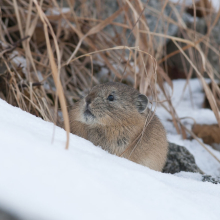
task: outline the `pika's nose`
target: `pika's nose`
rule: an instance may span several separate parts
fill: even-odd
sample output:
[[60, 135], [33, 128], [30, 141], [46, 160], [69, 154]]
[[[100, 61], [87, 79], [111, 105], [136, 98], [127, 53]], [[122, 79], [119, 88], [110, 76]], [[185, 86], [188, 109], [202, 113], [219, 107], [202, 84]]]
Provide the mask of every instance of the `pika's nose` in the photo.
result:
[[91, 98], [90, 97], [86, 97], [86, 108], [88, 109], [89, 106], [91, 102]]

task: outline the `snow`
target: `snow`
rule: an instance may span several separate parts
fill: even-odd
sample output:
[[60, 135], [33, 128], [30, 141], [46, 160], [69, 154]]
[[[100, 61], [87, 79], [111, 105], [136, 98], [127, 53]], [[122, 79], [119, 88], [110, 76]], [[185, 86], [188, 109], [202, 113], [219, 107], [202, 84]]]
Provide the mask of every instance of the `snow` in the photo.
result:
[[[193, 0], [169, 0], [174, 3], [184, 4], [188, 6], [192, 5], [193, 4]], [[194, 0], [195, 3], [199, 1], [200, 0]]]
[[213, 8], [217, 9], [216, 10], [217, 12], [220, 8], [220, 1], [218, 0], [211, 0], [212, 2]]
[[22, 71], [27, 77], [27, 69], [26, 71], [27, 66], [27, 62], [25, 58], [26, 57], [21, 56], [18, 52], [19, 51], [14, 50], [16, 51], [13, 51], [11, 55], [10, 56], [10, 57], [14, 63], [18, 66], [20, 65], [22, 67]]
[[60, 15], [60, 11], [61, 9], [61, 13], [65, 13], [63, 14], [68, 13], [72, 10], [68, 7], [64, 7], [59, 9], [55, 7], [53, 8], [49, 8], [46, 12], [45, 14], [49, 16], [50, 15]]
[[[192, 5], [194, 1], [195, 3], [201, 0], [170, 0], [171, 2], [176, 3], [184, 4], [188, 6]], [[220, 1], [218, 0], [209, 0], [209, 2], [211, 2], [214, 9], [217, 11], [220, 9]]]
[[[55, 8], [49, 8], [45, 13], [45, 15], [49, 16], [54, 15], [60, 15], [62, 12], [62, 14], [66, 14], [72, 11], [71, 10], [69, 7], [58, 8], [54, 7]], [[69, 24], [68, 23], [65, 19], [61, 19], [61, 25], [62, 27], [67, 29], [69, 28]], [[76, 26], [75, 23], [71, 22], [70, 22], [74, 27]]]
[[[186, 80], [181, 79], [173, 81], [173, 93], [171, 88], [167, 86], [167, 91], [171, 98], [174, 107], [179, 117], [182, 118], [187, 117], [187, 119], [183, 119], [182, 121], [190, 130], [194, 122], [194, 121], [199, 124], [216, 124], [217, 121], [213, 112], [209, 109], [202, 108], [204, 100], [204, 93], [201, 82], [197, 79], [191, 79], [184, 92], [185, 83], [186, 85]], [[162, 121], [166, 121], [164, 125], [169, 133], [175, 133], [175, 128], [171, 124], [173, 123], [167, 122], [167, 119], [171, 119], [171, 116], [164, 109], [159, 107], [157, 111], [158, 116], [160, 117]], [[166, 100], [161, 94], [160, 99], [162, 100]], [[205, 81], [209, 84], [209, 79]]]
[[[66, 133], [63, 129], [55, 126], [55, 135], [53, 136], [54, 125], [8, 104], [0, 99], [0, 132], [1, 136], [0, 153], [0, 206], [18, 215], [23, 219], [39, 220], [43, 219], [52, 220], [95, 219], [127, 219], [171, 219], [197, 219], [204, 220], [208, 219], [215, 220], [219, 219], [220, 213], [220, 185], [200, 181], [200, 174], [187, 173], [183, 172], [175, 175], [160, 173], [127, 160], [110, 154], [86, 140], [71, 134], [69, 150], [65, 150]], [[167, 120], [169, 117], [162, 108], [158, 106], [157, 113], [163, 123], [168, 126], [168, 140], [185, 146], [195, 155], [197, 164], [206, 172], [218, 176], [220, 165], [195, 141], [183, 140], [176, 134], [175, 130]], [[176, 111], [184, 116], [191, 107], [187, 101], [188, 87], [181, 102], [177, 99], [179, 89], [184, 86], [185, 80], [176, 80], [174, 84], [173, 102], [178, 106]], [[203, 119], [198, 115], [202, 101], [197, 98], [202, 96], [201, 87], [198, 81], [192, 79], [191, 84], [193, 98], [197, 100], [192, 111], [198, 122]], [[213, 121], [211, 111], [204, 110], [208, 116]], [[219, 152], [213, 151], [220, 159]]]

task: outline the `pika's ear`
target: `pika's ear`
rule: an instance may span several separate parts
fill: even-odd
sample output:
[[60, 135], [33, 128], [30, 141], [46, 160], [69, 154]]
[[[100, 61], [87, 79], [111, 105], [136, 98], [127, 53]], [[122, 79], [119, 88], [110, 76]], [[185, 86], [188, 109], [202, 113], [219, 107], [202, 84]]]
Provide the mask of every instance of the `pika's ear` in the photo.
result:
[[145, 95], [141, 94], [139, 95], [138, 96], [135, 104], [137, 109], [139, 112], [140, 113], [144, 112], [147, 107], [148, 103], [148, 99]]

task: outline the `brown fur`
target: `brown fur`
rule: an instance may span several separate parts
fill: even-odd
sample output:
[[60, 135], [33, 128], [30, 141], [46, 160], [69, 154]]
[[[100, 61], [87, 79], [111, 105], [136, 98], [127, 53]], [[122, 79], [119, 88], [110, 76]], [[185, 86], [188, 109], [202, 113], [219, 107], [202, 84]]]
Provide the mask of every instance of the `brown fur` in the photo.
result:
[[[159, 120], [147, 107], [146, 102], [147, 98], [134, 89], [121, 83], [105, 83], [94, 87], [86, 97], [78, 102], [76, 104], [70, 113], [71, 127], [71, 132], [90, 141], [96, 146], [100, 146], [105, 150], [112, 154], [120, 156], [124, 152], [123, 157], [137, 163], [148, 167], [154, 170], [161, 171], [166, 161], [168, 146], [165, 129]], [[108, 95], [113, 95], [115, 100], [111, 101], [108, 100]], [[87, 108], [89, 110], [87, 114], [86, 113]]]

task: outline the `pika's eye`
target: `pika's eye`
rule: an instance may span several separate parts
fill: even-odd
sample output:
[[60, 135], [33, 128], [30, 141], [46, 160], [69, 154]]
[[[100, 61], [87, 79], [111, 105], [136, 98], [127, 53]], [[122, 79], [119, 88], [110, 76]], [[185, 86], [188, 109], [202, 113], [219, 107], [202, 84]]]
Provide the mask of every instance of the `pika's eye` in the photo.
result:
[[109, 95], [107, 99], [107, 100], [112, 101], [114, 101], [114, 96], [113, 95]]

